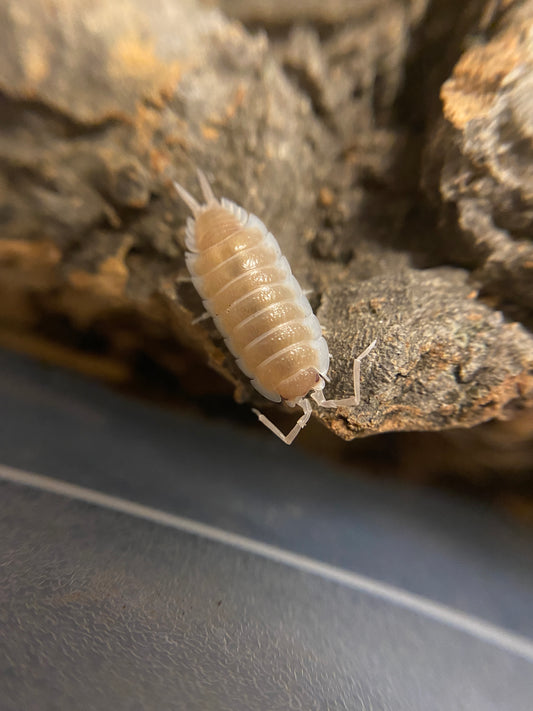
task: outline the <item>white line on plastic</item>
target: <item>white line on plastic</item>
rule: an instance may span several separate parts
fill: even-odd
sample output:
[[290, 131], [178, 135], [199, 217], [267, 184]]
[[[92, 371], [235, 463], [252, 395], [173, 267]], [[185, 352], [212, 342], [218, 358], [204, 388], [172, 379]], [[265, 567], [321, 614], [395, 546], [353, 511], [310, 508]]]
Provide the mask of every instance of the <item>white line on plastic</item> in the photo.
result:
[[480, 640], [487, 642], [533, 663], [533, 641], [475, 617], [401, 589], [326, 563], [197, 521], [162, 511], [157, 509], [52, 478], [0, 465], [0, 479], [59, 495], [139, 518], [215, 541], [340, 584], [376, 597], [462, 631]]

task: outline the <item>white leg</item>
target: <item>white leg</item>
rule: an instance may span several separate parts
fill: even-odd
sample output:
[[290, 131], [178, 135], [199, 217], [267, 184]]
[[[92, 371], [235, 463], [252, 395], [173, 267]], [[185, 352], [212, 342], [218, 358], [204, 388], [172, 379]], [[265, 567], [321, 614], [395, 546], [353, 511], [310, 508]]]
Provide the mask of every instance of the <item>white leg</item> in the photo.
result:
[[312, 413], [312, 408], [310, 403], [307, 399], [303, 399], [297, 403], [303, 410], [303, 414], [302, 415], [289, 433], [285, 435], [265, 416], [256, 409], [252, 408], [252, 410], [257, 416], [260, 422], [261, 422], [287, 445], [291, 444], [299, 433], [306, 425]]
[[353, 397], [336, 400], [326, 400], [322, 390], [312, 391], [311, 396], [319, 406], [327, 408], [350, 407], [354, 407], [358, 405], [360, 401], [360, 364], [362, 359], [368, 355], [375, 346], [377, 341], [375, 339], [359, 356], [354, 359], [353, 366], [353, 373], [354, 393]]
[[203, 314], [196, 318], [192, 321], [192, 325], [195, 325], [201, 322], [210, 318], [211, 318], [210, 314], [208, 312], [204, 312]]

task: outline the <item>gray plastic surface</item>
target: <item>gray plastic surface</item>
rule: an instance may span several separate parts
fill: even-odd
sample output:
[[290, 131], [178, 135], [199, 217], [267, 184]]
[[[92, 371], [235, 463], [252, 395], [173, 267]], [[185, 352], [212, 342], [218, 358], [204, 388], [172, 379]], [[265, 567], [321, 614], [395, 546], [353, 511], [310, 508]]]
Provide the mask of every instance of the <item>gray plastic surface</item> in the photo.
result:
[[79, 378], [0, 352], [0, 497], [0, 709], [25, 709], [164, 709], [245, 711], [286, 709], [527, 710], [533, 709], [533, 556], [531, 535], [481, 508], [395, 484], [352, 478], [270, 438], [141, 405]]

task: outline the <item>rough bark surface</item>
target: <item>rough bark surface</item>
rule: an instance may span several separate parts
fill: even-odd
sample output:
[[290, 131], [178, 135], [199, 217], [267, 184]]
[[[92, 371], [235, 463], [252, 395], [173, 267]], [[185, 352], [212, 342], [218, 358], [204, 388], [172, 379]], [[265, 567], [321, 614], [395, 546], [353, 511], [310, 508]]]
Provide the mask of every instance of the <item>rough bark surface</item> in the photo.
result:
[[[350, 1], [294, 3], [221, 0], [220, 9], [194, 0], [122, 0], [115, 2], [6, 0], [0, 8], [0, 327], [3, 342], [41, 349], [59, 343], [97, 356], [101, 375], [116, 381], [128, 378], [142, 356], [173, 374], [190, 391], [205, 392], [205, 376], [197, 361], [208, 364], [231, 383], [238, 400], [265, 405], [233, 363], [212, 323], [192, 324], [202, 310], [200, 300], [186, 280], [183, 239], [186, 211], [171, 186], [175, 179], [196, 194], [195, 167], [204, 169], [216, 191], [259, 215], [274, 233], [316, 308], [333, 356], [328, 397], [349, 395], [352, 356], [377, 337], [376, 351], [363, 362], [362, 405], [356, 409], [316, 413], [341, 438], [403, 430], [439, 430], [470, 427], [493, 418], [507, 419], [533, 400], [532, 272], [533, 164], [533, 31], [531, 2]], [[99, 372], [93, 359], [82, 367]], [[471, 47], [459, 56], [467, 37]]]
[[[494, 17], [491, 41], [478, 41], [463, 54], [441, 90], [443, 114], [428, 145], [424, 176], [427, 189], [438, 201], [445, 229], [441, 233], [443, 256], [470, 267], [476, 282], [514, 316], [531, 325], [533, 306], [533, 120], [533, 2], [507, 3], [510, 9], [499, 18]], [[448, 239], [455, 229], [457, 239]]]

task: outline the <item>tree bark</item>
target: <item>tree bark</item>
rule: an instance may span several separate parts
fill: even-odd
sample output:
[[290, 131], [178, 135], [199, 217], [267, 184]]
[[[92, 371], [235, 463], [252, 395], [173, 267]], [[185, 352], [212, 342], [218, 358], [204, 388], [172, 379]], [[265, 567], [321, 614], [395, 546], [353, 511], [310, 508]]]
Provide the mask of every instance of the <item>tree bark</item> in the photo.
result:
[[197, 368], [197, 356], [231, 383], [237, 399], [266, 406], [235, 365], [213, 323], [192, 323], [202, 313], [201, 301], [186, 280], [183, 239], [186, 210], [171, 185], [176, 179], [196, 195], [195, 168], [205, 170], [218, 196], [227, 196], [259, 216], [277, 237], [303, 287], [309, 289], [332, 354], [330, 398], [351, 395], [351, 362], [376, 337], [376, 350], [362, 363], [362, 405], [352, 410], [315, 412], [341, 438], [404, 430], [434, 431], [469, 427], [494, 418], [506, 419], [532, 404], [533, 223], [533, 2], [337, 1], [333, 3], [242, 2], [221, 0], [221, 10], [190, 0], [123, 0], [116, 2], [5, 0], [0, 9], [0, 332], [5, 343], [62, 345], [81, 350], [102, 364], [101, 375], [116, 380], [128, 379], [142, 355], [174, 375], [191, 392], [205, 392], [205, 373]]

